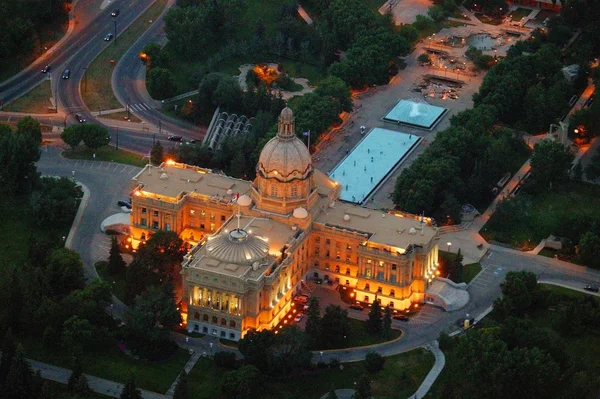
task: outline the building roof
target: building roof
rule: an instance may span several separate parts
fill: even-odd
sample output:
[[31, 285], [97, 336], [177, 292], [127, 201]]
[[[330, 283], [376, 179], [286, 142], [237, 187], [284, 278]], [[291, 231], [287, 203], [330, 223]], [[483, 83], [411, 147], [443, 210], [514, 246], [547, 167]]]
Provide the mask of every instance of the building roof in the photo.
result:
[[188, 266], [194, 268], [238, 278], [245, 277], [252, 280], [256, 280], [266, 272], [271, 264], [281, 255], [281, 250], [288, 242], [292, 241], [297, 233], [289, 226], [270, 219], [247, 216], [240, 216], [240, 227], [247, 235], [246, 241], [230, 240], [230, 234], [237, 229], [237, 217], [230, 218], [228, 223], [223, 226], [220, 233], [208, 240], [204, 246], [194, 253]]
[[421, 232], [421, 222], [408, 217], [404, 217], [341, 202], [335, 202], [334, 206], [330, 208], [330, 201], [322, 200], [321, 212], [314, 222], [326, 225], [368, 234], [370, 235], [368, 242], [389, 246], [406, 250], [411, 244], [427, 246], [437, 233], [436, 228], [428, 226], [424, 223]]
[[220, 199], [231, 200], [236, 193], [243, 194], [249, 191], [251, 182], [233, 178], [228, 176], [212, 173], [209, 169], [205, 169], [182, 164], [171, 164], [164, 163], [159, 167], [148, 165], [136, 176], [132, 180], [142, 187], [142, 191], [158, 196], [174, 198], [178, 198], [185, 194], [193, 192], [210, 197], [217, 197]]

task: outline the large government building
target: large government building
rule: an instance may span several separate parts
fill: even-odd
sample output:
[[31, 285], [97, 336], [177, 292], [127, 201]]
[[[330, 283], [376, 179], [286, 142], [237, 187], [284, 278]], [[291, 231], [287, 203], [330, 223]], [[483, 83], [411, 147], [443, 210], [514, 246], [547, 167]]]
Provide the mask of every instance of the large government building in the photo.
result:
[[290, 309], [293, 297], [309, 279], [320, 279], [355, 288], [357, 300], [370, 303], [376, 299], [396, 309], [405, 309], [413, 303], [425, 302], [425, 290], [437, 267], [438, 253], [438, 231], [416, 216], [390, 214], [339, 201], [340, 186], [313, 166], [308, 149], [294, 133], [294, 117], [291, 109], [285, 108], [279, 117], [278, 134], [264, 146], [258, 162], [255, 181], [249, 182], [214, 173], [210, 170], [168, 161], [157, 167], [147, 165], [134, 179], [134, 194], [132, 198], [131, 233], [134, 243], [144, 242], [157, 229], [175, 231], [192, 246], [182, 265], [183, 295], [188, 329], [238, 341], [249, 329], [268, 329], [277, 325]]

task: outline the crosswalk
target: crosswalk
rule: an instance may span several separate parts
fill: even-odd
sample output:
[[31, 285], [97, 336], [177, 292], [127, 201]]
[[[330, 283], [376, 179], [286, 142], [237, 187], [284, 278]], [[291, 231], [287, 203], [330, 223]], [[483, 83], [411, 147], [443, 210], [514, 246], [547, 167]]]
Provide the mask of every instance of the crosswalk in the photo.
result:
[[149, 111], [153, 109], [152, 107], [145, 103], [137, 103], [133, 104], [130, 104], [129, 106], [132, 111]]
[[[431, 306], [423, 306], [416, 315], [411, 317], [409, 324], [413, 325], [418, 324], [422, 325], [431, 324], [435, 322], [440, 319], [441, 310]], [[398, 322], [401, 327], [403, 322]]]

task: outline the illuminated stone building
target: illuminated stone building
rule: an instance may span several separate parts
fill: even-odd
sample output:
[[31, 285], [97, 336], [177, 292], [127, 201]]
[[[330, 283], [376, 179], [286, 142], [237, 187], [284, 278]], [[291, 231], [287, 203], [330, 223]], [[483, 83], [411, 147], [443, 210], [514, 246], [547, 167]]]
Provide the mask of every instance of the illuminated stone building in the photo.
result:
[[438, 230], [412, 215], [402, 216], [364, 208], [339, 201], [340, 188], [338, 184], [313, 167], [308, 149], [295, 135], [293, 113], [288, 107], [280, 114], [278, 134], [265, 145], [259, 158], [255, 181], [249, 182], [214, 173], [209, 170], [181, 164], [165, 163], [159, 167], [147, 166], [133, 179], [135, 192], [132, 202], [131, 231], [135, 244], [145, 240], [157, 229], [173, 230], [194, 246], [185, 257], [182, 267], [183, 287], [183, 300], [187, 305], [187, 329], [235, 340], [240, 339], [249, 328], [262, 329], [275, 327], [291, 308], [293, 296], [310, 279], [320, 279], [355, 288], [356, 300], [369, 303], [376, 299], [399, 310], [409, 307], [412, 303], [425, 301], [425, 290], [437, 267], [438, 253]]

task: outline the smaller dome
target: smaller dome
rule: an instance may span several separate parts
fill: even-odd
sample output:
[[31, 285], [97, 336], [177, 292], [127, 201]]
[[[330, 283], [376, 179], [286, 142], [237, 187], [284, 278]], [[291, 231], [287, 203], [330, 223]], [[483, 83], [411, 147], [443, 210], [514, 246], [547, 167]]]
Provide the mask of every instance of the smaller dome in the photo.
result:
[[268, 255], [269, 245], [264, 239], [252, 235], [241, 229], [235, 229], [228, 233], [224, 232], [215, 236], [209, 237], [206, 247], [208, 252], [208, 256], [226, 262], [236, 264], [245, 264], [250, 265], [255, 262], [259, 262]]
[[350, 219], [350, 215], [346, 214], [345, 214], [343, 218], [344, 221], [349, 221]]
[[293, 217], [299, 219], [304, 219], [308, 217], [308, 213], [306, 209], [302, 207], [297, 207], [299, 208], [294, 209], [293, 213]]
[[161, 179], [159, 180], [166, 180], [168, 179], [168, 175], [166, 173], [162, 173], [159, 178]]
[[227, 195], [232, 195], [233, 194], [233, 190], [232, 189], [228, 189], [227, 191]]
[[416, 234], [416, 229], [413, 227], [412, 226], [409, 230], [409, 234], [413, 235]]
[[294, 119], [293, 115], [293, 111], [288, 107], [286, 106], [281, 112], [280, 116], [282, 124], [283, 123], [292, 123]]
[[252, 204], [252, 200], [248, 195], [244, 194], [239, 197], [237, 201], [237, 204], [243, 207], [247, 207], [251, 205]]

